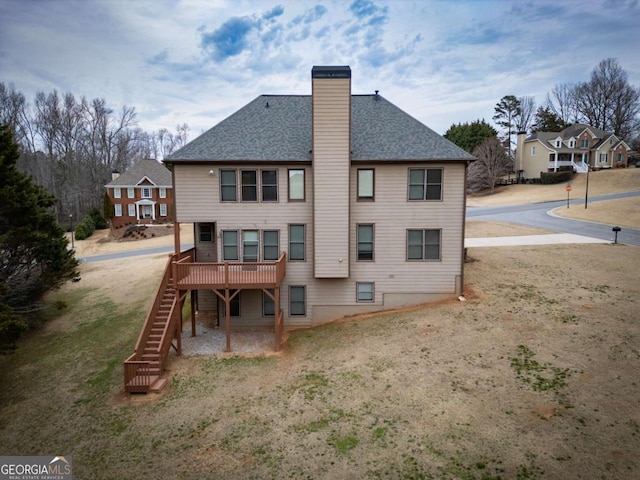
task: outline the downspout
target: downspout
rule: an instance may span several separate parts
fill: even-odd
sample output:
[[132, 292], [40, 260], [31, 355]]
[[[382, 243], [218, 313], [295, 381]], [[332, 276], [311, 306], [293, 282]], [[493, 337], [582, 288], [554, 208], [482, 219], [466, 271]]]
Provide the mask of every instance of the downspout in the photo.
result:
[[173, 196], [174, 218], [174, 254], [178, 255], [181, 250], [180, 235], [180, 224], [177, 219], [177, 203], [175, 183], [175, 165], [172, 165], [171, 171], [172, 173], [172, 182]]
[[460, 290], [460, 295], [464, 297], [465, 293], [464, 292], [465, 287], [464, 278], [464, 266], [466, 258], [465, 251], [465, 241], [466, 219], [467, 197], [467, 179], [468, 167], [470, 162], [468, 160], [464, 165], [464, 197], [462, 213], [462, 230], [461, 253]]

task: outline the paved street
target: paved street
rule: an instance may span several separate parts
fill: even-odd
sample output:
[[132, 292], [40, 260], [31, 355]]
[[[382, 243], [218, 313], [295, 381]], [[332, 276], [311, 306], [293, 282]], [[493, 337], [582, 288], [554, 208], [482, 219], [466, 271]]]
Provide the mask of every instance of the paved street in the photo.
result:
[[[566, 201], [556, 201], [513, 206], [487, 207], [467, 207], [467, 220], [479, 220], [498, 221], [525, 225], [542, 228], [570, 235], [544, 235], [509, 237], [497, 237], [481, 239], [468, 239], [464, 242], [466, 247], [480, 246], [530, 245], [554, 243], [600, 243], [596, 239], [607, 242], [613, 241], [614, 236], [611, 225], [567, 219], [550, 215], [548, 212], [554, 208], [566, 206]], [[134, 250], [116, 253], [84, 257], [78, 258], [82, 262], [91, 262], [125, 258], [136, 256], [173, 252], [173, 245], [169, 246]], [[633, 245], [640, 246], [640, 229], [623, 228], [618, 235], [618, 242]], [[629, 197], [640, 196], [640, 191], [594, 197], [589, 199], [589, 203], [598, 201]], [[575, 199], [570, 201], [570, 208], [584, 208], [584, 199]], [[183, 249], [192, 248], [194, 244], [182, 244]]]
[[[556, 201], [513, 206], [489, 207], [467, 207], [467, 220], [479, 220], [498, 221], [519, 224], [546, 229], [563, 233], [569, 233], [613, 242], [614, 236], [611, 225], [569, 219], [550, 215], [548, 212], [558, 207], [566, 207], [567, 201]], [[640, 229], [623, 228], [618, 234], [618, 242], [633, 245], [640, 246]], [[589, 204], [598, 201], [640, 196], [640, 191], [594, 197], [589, 199]], [[570, 208], [584, 208], [584, 198], [570, 200]]]

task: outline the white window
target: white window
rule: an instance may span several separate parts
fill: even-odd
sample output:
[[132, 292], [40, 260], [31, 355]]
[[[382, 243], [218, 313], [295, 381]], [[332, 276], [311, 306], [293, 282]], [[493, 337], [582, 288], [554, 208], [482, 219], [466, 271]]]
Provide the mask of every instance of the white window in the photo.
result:
[[600, 156], [600, 163], [606, 163], [607, 161], [607, 153], [601, 153]]
[[128, 207], [128, 216], [131, 217], [135, 217], [135, 205], [133, 204], [129, 204]]
[[142, 193], [142, 198], [151, 198], [151, 188], [148, 187], [144, 187], [141, 189]]
[[357, 282], [356, 285], [356, 302], [374, 302], [374, 283], [370, 282]]
[[374, 169], [358, 169], [358, 200], [374, 200]]
[[160, 204], [159, 208], [160, 214], [160, 216], [167, 216], [167, 204]]
[[561, 146], [561, 139], [560, 141], [559, 139], [555, 141], [555, 147], [558, 148]]
[[135, 198], [135, 191], [133, 187], [128, 187], [127, 192], [128, 199], [129, 198]]
[[569, 146], [570, 148], [574, 148], [575, 146], [575, 139], [574, 141], [573, 139], [569, 141]]
[[113, 189], [114, 198], [121, 198], [121, 188], [118, 187]]
[[537, 147], [533, 146], [531, 148], [531, 156], [535, 156], [536, 152], [536, 148]]
[[289, 179], [288, 180], [288, 199], [295, 201], [305, 201], [305, 170], [301, 169], [289, 169], [288, 172]]
[[121, 217], [122, 215], [122, 205], [120, 204], [114, 204], [114, 215], [117, 217]]
[[166, 198], [167, 191], [165, 187], [160, 187], [159, 190], [159, 197], [162, 198]]
[[620, 163], [623, 161], [623, 155], [622, 153], [618, 153], [617, 156], [617, 162]]
[[581, 148], [589, 148], [589, 140], [587, 139], [582, 139], [581, 142]]

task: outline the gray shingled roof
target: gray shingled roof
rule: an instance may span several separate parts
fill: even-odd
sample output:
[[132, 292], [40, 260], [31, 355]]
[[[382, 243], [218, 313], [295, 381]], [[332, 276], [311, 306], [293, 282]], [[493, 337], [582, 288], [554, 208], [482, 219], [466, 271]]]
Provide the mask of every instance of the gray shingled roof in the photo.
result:
[[612, 134], [597, 128], [584, 124], [576, 123], [558, 132], [537, 132], [529, 136], [526, 140], [527, 141], [538, 139], [543, 142], [550, 142], [559, 137], [565, 140], [578, 137], [585, 129], [589, 129], [597, 138], [602, 139], [607, 138], [612, 135]]
[[140, 182], [145, 176], [154, 184], [159, 187], [172, 187], [172, 181], [171, 172], [161, 163], [154, 159], [144, 159], [129, 168], [117, 178], [106, 185], [107, 187], [120, 186], [134, 186]]
[[[169, 163], [184, 161], [245, 161], [249, 162], [262, 161], [310, 161], [312, 157], [311, 118], [311, 96], [273, 95], [262, 95], [165, 159]], [[352, 95], [352, 161], [389, 160], [474, 160], [474, 157], [441, 136], [379, 95]]]

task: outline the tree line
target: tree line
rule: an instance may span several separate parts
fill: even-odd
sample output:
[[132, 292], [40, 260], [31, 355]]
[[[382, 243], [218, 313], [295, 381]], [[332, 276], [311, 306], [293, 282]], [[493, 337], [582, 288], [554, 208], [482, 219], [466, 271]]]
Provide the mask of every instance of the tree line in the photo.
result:
[[70, 92], [61, 94], [54, 90], [48, 93], [38, 91], [32, 103], [28, 103], [24, 95], [11, 84], [0, 83], [0, 125], [8, 125], [20, 149], [17, 167], [56, 198], [51, 208], [58, 221], [67, 223], [70, 215], [79, 220], [92, 208], [101, 208], [105, 190], [103, 186], [111, 180], [111, 172], [115, 170], [122, 172], [144, 158], [162, 159], [186, 143], [189, 131], [188, 124], [177, 125], [173, 132], [163, 128], [152, 132], [147, 132], [138, 127], [135, 108], [124, 106], [119, 110], [112, 109], [102, 97], [88, 100], [84, 97], [77, 97]]
[[640, 149], [640, 88], [629, 84], [627, 73], [614, 58], [609, 58], [601, 61], [591, 73], [589, 80], [582, 82], [557, 84], [547, 95], [543, 105], [537, 106], [533, 96], [506, 95], [496, 104], [492, 118], [498, 130], [483, 119], [468, 123], [453, 124], [444, 134], [446, 138], [474, 155], [478, 160], [470, 165], [468, 176], [468, 188], [473, 191], [489, 188], [492, 192], [497, 179], [513, 171], [513, 166], [515, 135], [520, 132], [531, 134], [541, 131], [557, 132], [574, 123], [582, 123], [613, 133], [636, 149]]

